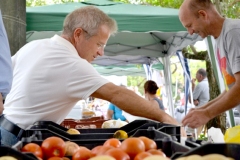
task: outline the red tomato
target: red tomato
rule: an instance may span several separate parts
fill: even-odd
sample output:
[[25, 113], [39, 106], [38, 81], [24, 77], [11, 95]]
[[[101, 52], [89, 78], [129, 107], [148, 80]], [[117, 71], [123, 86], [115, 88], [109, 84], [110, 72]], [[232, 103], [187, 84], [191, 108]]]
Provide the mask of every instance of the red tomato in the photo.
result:
[[166, 157], [165, 153], [160, 150], [155, 149], [151, 149], [146, 152], [153, 154], [151, 155], [159, 155], [165, 157]]
[[99, 150], [97, 154], [98, 155], [102, 155], [107, 151], [110, 149], [115, 148], [111, 146], [102, 146]]
[[138, 153], [146, 151], [145, 150], [145, 146], [142, 140], [138, 138], [134, 137], [130, 138], [128, 138], [123, 141], [120, 147], [120, 149], [121, 149], [129, 155], [131, 159], [135, 159], [134, 158]]
[[59, 157], [52, 157], [47, 160], [63, 160], [63, 158]]
[[156, 142], [149, 138], [144, 136], [140, 136], [142, 137], [138, 137], [144, 142], [145, 146], [145, 151], [149, 150], [150, 149], [157, 149], [157, 147]]
[[61, 138], [57, 137], [50, 137], [46, 139], [45, 139], [42, 143], [41, 147], [43, 152], [46, 159], [52, 157], [63, 157], [65, 153], [65, 143]]
[[116, 159], [117, 160], [130, 160], [130, 159], [129, 155], [122, 150], [118, 148], [114, 148], [110, 149], [104, 153], [104, 155], [108, 155]]
[[91, 151], [92, 150], [90, 150], [85, 147], [80, 147], [74, 154], [72, 157], [72, 160], [87, 160], [94, 156]]
[[99, 152], [99, 150], [104, 146], [99, 145], [101, 146], [98, 146], [94, 147], [91, 151], [94, 156], [96, 156]]
[[104, 144], [102, 145], [105, 146], [112, 146], [116, 148], [120, 147], [121, 143], [117, 138], [113, 138], [106, 140]]
[[153, 155], [147, 152], [141, 152], [139, 153], [135, 156], [134, 160], [142, 160], [147, 157]]
[[33, 143], [29, 143], [25, 145], [21, 150], [23, 152], [30, 152], [34, 154], [34, 155], [38, 157], [43, 158], [43, 153], [41, 147], [37, 144]]

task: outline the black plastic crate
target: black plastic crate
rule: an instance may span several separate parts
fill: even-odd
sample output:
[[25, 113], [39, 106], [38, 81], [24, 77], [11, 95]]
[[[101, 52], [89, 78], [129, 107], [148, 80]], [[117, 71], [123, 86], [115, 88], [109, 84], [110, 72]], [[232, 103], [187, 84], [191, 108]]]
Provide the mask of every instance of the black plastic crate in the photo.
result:
[[205, 144], [199, 147], [197, 147], [185, 153], [184, 153], [180, 156], [177, 158], [182, 157], [193, 155], [195, 154], [203, 156], [205, 155], [212, 154], [214, 153], [223, 155], [229, 157], [234, 158], [236, 160], [240, 160], [240, 152], [239, 154], [240, 148], [240, 144], [226, 143], [220, 143], [216, 144], [210, 143], [212, 144]]
[[25, 136], [23, 138], [34, 136], [38, 138], [36, 139], [43, 140], [47, 138], [52, 136], [56, 136], [61, 138], [64, 140], [73, 140], [77, 139], [81, 140], [96, 139], [106, 139], [111, 138], [113, 137], [113, 133], [99, 133], [81, 134], [70, 134], [65, 131], [58, 128], [54, 126], [50, 125], [44, 127], [35, 125], [31, 129], [27, 129], [25, 132]]
[[[153, 127], [157, 129], [162, 132], [169, 134], [173, 139], [177, 139], [178, 142], [180, 142], [181, 133], [180, 132], [180, 126], [177, 126], [169, 124], [159, 123], [155, 121], [147, 120], [136, 120], [120, 128], [97, 129], [78, 129], [83, 137], [85, 133], [86, 135], [87, 133], [87, 137], [89, 137], [89, 134], [104, 133], [113, 133], [117, 131], [118, 130], [123, 130], [129, 134], [130, 136], [134, 133], [139, 129], [148, 129], [149, 127]], [[60, 134], [64, 134], [65, 135], [62, 131], [66, 132], [68, 129], [62, 126], [50, 121], [38, 121], [40, 122], [36, 122], [33, 126], [30, 126], [27, 130], [27, 132], [26, 136], [30, 136], [38, 131], [39, 135], [42, 131], [42, 136], [44, 136], [43, 138], [53, 135], [52, 132], [56, 132]]]
[[19, 151], [18, 151], [15, 149], [8, 147], [4, 146], [0, 146], [0, 157], [5, 156], [11, 156], [19, 160], [37, 160], [37, 159], [33, 154], [29, 153], [22, 153]]
[[[101, 143], [110, 138], [113, 138], [114, 133], [103, 133], [87, 134], [73, 135], [69, 134], [66, 132], [58, 129], [50, 125], [47, 127], [51, 129], [43, 129], [40, 131], [33, 131], [33, 133], [28, 133], [28, 131], [26, 131], [26, 134], [29, 134], [29, 136], [23, 137], [22, 140], [23, 141], [31, 142], [33, 140], [32, 139], [41, 141], [47, 138], [52, 136], [56, 136], [61, 138], [66, 141], [73, 141], [80, 145], [88, 143], [93, 144], [96, 142], [97, 142]], [[137, 137], [141, 136], [145, 136], [150, 138], [154, 140], [167, 138], [172, 140], [172, 138], [171, 136], [167, 134], [149, 127], [149, 129], [142, 129], [138, 130], [130, 135], [128, 135], [129, 137], [132, 136]], [[46, 134], [44, 133], [46, 130]]]

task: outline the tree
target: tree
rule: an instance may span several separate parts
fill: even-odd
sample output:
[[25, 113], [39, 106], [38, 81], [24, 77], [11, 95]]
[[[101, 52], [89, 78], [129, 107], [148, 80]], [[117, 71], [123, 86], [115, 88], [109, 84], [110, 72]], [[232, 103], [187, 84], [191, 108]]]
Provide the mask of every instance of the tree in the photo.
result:
[[[215, 5], [218, 11], [224, 16], [230, 18], [240, 18], [240, 0], [212, 0], [212, 1]], [[179, 9], [180, 5], [182, 4], [183, 0], [115, 0], [115, 1], [127, 3], [132, 3], [146, 5], [158, 6], [162, 7]]]

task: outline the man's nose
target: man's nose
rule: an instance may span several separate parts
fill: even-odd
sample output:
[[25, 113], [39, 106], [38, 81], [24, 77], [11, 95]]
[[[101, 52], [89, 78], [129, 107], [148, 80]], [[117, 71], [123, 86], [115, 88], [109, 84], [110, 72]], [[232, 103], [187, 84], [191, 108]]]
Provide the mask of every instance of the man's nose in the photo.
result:
[[194, 30], [190, 28], [188, 28], [188, 32], [191, 36], [194, 32]]
[[99, 50], [98, 49], [97, 53], [99, 56], [103, 56], [104, 54], [104, 48]]

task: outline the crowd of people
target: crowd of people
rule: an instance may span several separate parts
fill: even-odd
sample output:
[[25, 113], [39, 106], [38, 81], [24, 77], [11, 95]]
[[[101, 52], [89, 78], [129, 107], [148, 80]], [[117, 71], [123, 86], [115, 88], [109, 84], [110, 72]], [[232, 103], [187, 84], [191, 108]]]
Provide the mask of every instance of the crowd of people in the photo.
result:
[[[86, 6], [75, 10], [67, 15], [63, 24], [63, 30], [61, 35], [56, 35], [51, 38], [32, 41], [21, 48], [12, 58], [12, 63], [10, 57], [10, 52], [7, 37], [2, 20], [0, 18], [0, 37], [1, 35], [0, 51], [0, 113], [3, 113], [0, 118], [0, 133], [1, 145], [12, 146], [21, 139], [22, 134], [27, 127], [37, 121], [46, 120], [61, 123], [77, 102], [90, 96], [108, 101], [120, 110], [122, 110], [133, 115], [143, 117], [165, 123], [180, 125], [176, 120], [164, 111], [164, 107], [161, 102], [156, 96], [157, 87], [153, 81], [147, 81], [144, 86], [145, 98], [126, 88], [118, 86], [101, 77], [93, 67], [91, 63], [95, 58], [104, 54], [104, 49], [110, 36], [117, 32], [117, 22], [96, 7]], [[204, 38], [208, 36], [213, 36], [216, 41], [216, 56], [227, 87], [225, 91], [215, 99], [207, 103], [207, 98], [199, 94], [199, 90], [206, 87], [199, 87], [206, 82], [205, 75], [200, 69], [195, 77], [199, 83], [193, 90], [193, 102], [197, 107], [191, 109], [182, 121], [182, 125], [194, 128], [200, 127], [219, 114], [237, 106], [240, 104], [240, 98], [238, 97], [240, 90], [240, 61], [238, 61], [240, 37], [240, 20], [236, 20], [225, 18], [218, 13], [213, 3], [209, 0], [184, 0], [179, 11], [179, 18], [182, 24], [190, 34], [197, 34]], [[115, 118], [114, 113], [108, 118]], [[181, 134], [185, 135], [183, 129]], [[2, 100], [5, 99], [4, 106]]]

